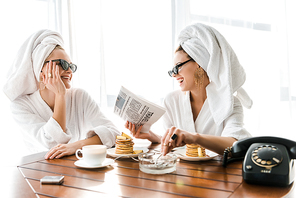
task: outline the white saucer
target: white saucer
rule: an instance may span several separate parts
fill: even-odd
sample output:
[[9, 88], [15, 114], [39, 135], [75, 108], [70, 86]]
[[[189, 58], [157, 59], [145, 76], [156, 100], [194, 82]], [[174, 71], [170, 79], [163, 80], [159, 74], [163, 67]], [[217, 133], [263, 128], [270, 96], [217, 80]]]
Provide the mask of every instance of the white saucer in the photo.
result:
[[102, 164], [97, 165], [93, 166], [86, 164], [87, 163], [83, 160], [77, 160], [74, 164], [79, 167], [84, 168], [100, 168], [105, 167], [114, 163], [114, 160], [109, 158], [106, 158]]
[[[119, 157], [119, 156], [123, 158], [137, 157], [140, 153], [138, 154], [116, 154], [115, 152], [115, 148], [109, 148], [111, 149], [107, 149], [107, 154], [113, 157]], [[134, 147], [133, 150], [143, 150], [143, 153], [145, 153], [149, 151], [149, 149], [144, 147]]]

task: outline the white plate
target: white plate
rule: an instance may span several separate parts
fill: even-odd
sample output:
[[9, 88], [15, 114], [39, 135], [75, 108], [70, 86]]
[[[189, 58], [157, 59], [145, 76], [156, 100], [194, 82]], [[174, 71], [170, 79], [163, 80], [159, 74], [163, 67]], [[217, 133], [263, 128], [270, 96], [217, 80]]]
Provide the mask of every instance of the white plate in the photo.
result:
[[175, 147], [171, 150], [174, 151], [181, 149], [186, 149], [186, 144], [185, 146], [179, 147]]
[[134, 145], [132, 146], [136, 147], [140, 147], [147, 148], [152, 144], [152, 142], [146, 139], [139, 139], [135, 138], [133, 139]]
[[[113, 157], [117, 157], [121, 156], [121, 158], [125, 158], [136, 157], [140, 154], [115, 154], [115, 148], [109, 148], [111, 149], [107, 149], [107, 154]], [[149, 151], [149, 149], [148, 148], [140, 147], [134, 147], [133, 150], [143, 150], [143, 153], [145, 153]]]
[[[204, 161], [212, 159], [217, 156], [218, 156], [218, 154], [214, 152], [210, 151], [206, 149], [206, 153], [207, 157], [192, 157], [186, 156], [186, 148], [181, 148], [183, 149], [178, 149], [172, 153], [178, 154], [177, 155], [178, 157], [184, 160], [191, 161]], [[178, 155], [179, 154], [181, 155]]]
[[105, 167], [114, 163], [114, 160], [109, 158], [106, 158], [102, 164], [93, 166], [86, 164], [87, 163], [83, 160], [77, 160], [74, 164], [79, 167], [84, 168], [100, 168]]

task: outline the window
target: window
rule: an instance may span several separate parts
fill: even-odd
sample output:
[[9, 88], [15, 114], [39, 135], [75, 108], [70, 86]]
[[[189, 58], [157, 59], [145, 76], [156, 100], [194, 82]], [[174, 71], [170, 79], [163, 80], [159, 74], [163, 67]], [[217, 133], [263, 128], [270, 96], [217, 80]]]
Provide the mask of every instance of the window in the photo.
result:
[[[125, 1], [115, 0], [107, 1], [73, 1], [73, 17], [76, 47], [77, 53], [77, 62], [79, 74], [78, 83], [76, 79], [74, 83], [86, 90], [90, 93], [105, 111], [112, 120], [116, 120], [116, 123], [119, 128], [123, 127], [123, 121], [118, 119], [113, 113], [114, 104], [121, 85], [132, 91], [132, 92], [160, 105], [166, 93], [172, 90], [172, 79], [168, 76], [167, 72], [172, 66], [171, 7], [170, 1], [141, 1], [133, 0]], [[163, 133], [162, 127], [160, 132]], [[88, 6], [91, 2], [92, 6]]]

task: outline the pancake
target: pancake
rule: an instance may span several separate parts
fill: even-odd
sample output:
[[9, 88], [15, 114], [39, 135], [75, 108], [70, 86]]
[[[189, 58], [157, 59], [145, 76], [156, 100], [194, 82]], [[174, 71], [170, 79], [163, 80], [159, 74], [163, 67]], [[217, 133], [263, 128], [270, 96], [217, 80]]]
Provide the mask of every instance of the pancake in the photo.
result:
[[123, 132], [121, 136], [117, 136], [116, 140], [115, 153], [116, 154], [133, 154], [133, 148], [134, 142], [133, 144], [132, 138], [124, 133]]
[[143, 150], [133, 150], [133, 147], [134, 143], [132, 138], [126, 134], [122, 132], [122, 134], [121, 136], [117, 136], [116, 139], [115, 154], [138, 154], [143, 152]]
[[194, 144], [186, 144], [186, 156], [193, 157], [206, 157], [205, 148], [201, 147], [200, 145]]

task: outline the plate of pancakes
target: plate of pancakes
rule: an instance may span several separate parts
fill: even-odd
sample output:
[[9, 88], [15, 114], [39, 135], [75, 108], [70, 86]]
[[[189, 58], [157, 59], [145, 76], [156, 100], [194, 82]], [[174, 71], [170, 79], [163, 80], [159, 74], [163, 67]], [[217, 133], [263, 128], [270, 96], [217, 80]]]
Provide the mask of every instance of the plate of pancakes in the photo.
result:
[[186, 160], [189, 161], [204, 161], [212, 159], [217, 156], [218, 156], [218, 154], [209, 150], [206, 149], [198, 145], [194, 144], [187, 144], [186, 147], [183, 147], [179, 149], [175, 149], [174, 153], [178, 155], [180, 159]]
[[134, 143], [132, 138], [126, 134], [124, 133], [120, 134], [122, 135], [116, 137], [116, 143], [115, 148], [107, 149], [107, 154], [113, 157], [127, 157], [125, 158], [132, 157], [137, 157], [140, 153], [144, 153], [149, 151], [149, 149], [145, 147], [134, 147]]
[[134, 150], [137, 151], [143, 151], [138, 153], [134, 152], [136, 153], [125, 154], [115, 153], [116, 148], [113, 148], [107, 149], [107, 154], [113, 157], [117, 157], [121, 156], [121, 158], [125, 158], [136, 157], [141, 153], [145, 153], [149, 151], [149, 149], [144, 147], [134, 147]]

